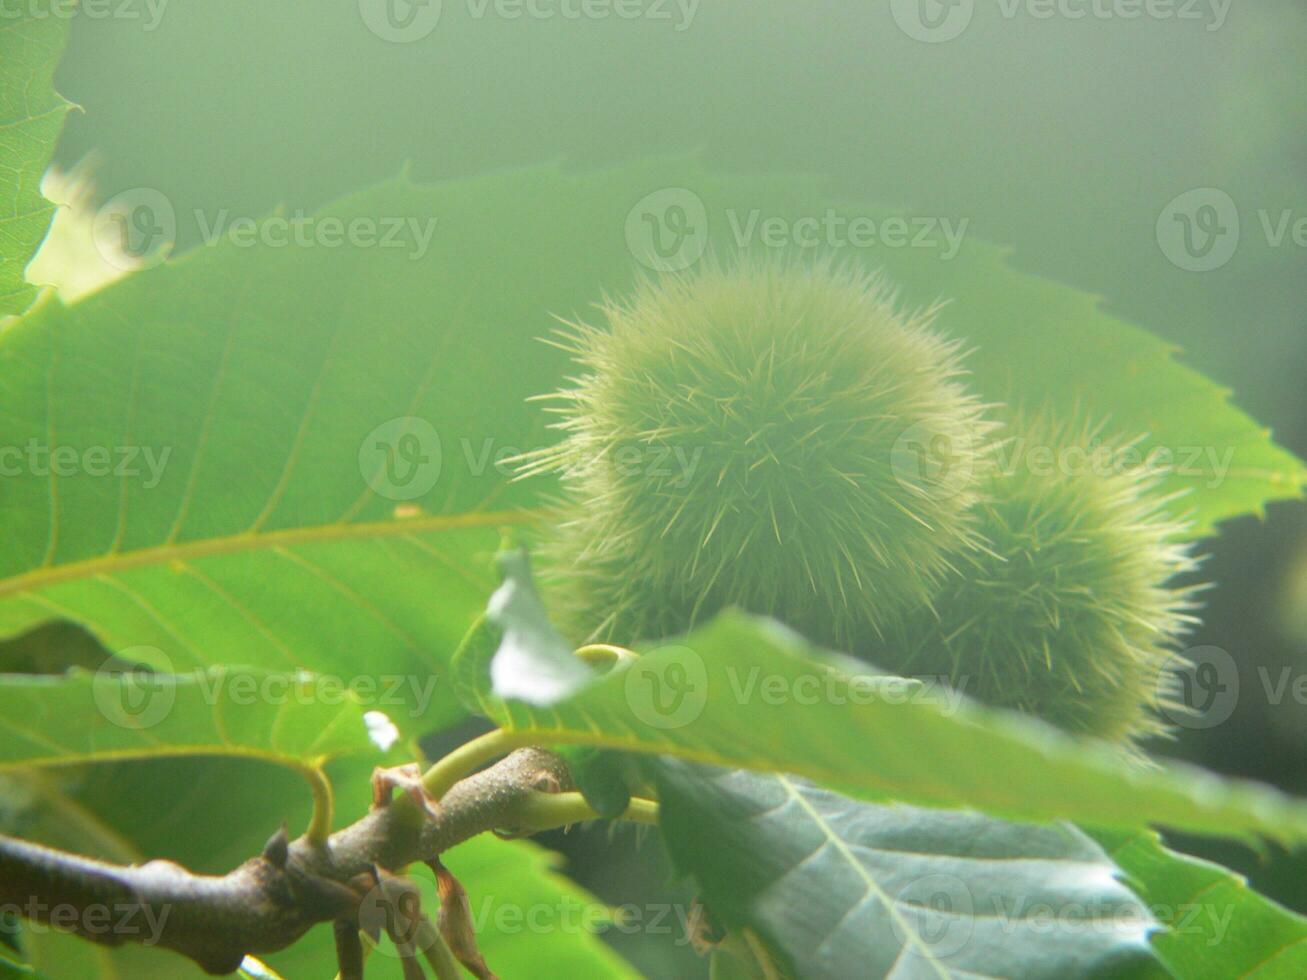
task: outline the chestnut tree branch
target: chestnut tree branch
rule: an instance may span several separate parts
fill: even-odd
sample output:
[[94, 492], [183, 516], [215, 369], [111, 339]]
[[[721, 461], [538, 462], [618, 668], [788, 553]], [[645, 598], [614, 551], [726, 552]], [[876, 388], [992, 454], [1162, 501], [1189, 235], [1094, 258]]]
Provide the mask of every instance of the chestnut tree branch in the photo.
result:
[[485, 831], [528, 833], [595, 815], [575, 806], [549, 807], [545, 789], [571, 789], [571, 779], [563, 759], [540, 748], [523, 748], [449, 786], [436, 805], [425, 810], [406, 795], [372, 809], [359, 820], [320, 841], [309, 835], [288, 841], [284, 828], [270, 840], [263, 853], [222, 876], [197, 875], [168, 860], [122, 867], [0, 835], [0, 909], [111, 946], [133, 942], [170, 949], [189, 958], [211, 975], [234, 972], [245, 956], [272, 953], [290, 946], [317, 923], [337, 922], [337, 938], [355, 963], [357, 954], [342, 932], [358, 921], [360, 904], [378, 884], [378, 868], [396, 872], [418, 861], [432, 862], [451, 847]]

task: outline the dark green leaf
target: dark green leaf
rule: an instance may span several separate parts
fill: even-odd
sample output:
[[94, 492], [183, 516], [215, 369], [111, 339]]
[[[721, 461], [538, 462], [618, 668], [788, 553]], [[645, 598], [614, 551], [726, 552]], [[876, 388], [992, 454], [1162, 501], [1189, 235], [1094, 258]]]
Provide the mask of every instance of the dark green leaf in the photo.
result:
[[1146, 908], [1117, 880], [1115, 868], [1095, 843], [1068, 825], [1032, 826], [1007, 823], [975, 814], [864, 804], [787, 777], [712, 770], [670, 761], [659, 766], [664, 838], [679, 867], [695, 876], [711, 909], [733, 926], [756, 928], [788, 956], [799, 976], [812, 980], [903, 977], [1015, 977], [1056, 980], [1108, 975], [1149, 958], [1148, 934], [1154, 923]]

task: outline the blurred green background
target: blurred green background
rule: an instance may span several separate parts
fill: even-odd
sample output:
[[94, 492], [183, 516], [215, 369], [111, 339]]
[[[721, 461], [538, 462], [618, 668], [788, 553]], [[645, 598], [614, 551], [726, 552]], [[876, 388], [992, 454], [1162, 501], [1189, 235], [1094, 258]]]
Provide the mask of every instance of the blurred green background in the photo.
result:
[[[163, 190], [183, 217], [196, 209], [258, 215], [279, 206], [307, 209], [408, 167], [417, 180], [431, 180], [551, 159], [584, 168], [651, 154], [698, 149], [711, 166], [732, 170], [803, 170], [829, 174], [838, 188], [923, 214], [970, 220], [970, 235], [1011, 246], [1015, 265], [1099, 294], [1109, 309], [1174, 341], [1188, 362], [1233, 388], [1238, 403], [1307, 457], [1307, 247], [1267, 242], [1256, 212], [1307, 218], [1307, 12], [1300, 0], [1234, 0], [1225, 15], [1204, 0], [1190, 17], [1036, 17], [1023, 5], [979, 3], [959, 37], [926, 44], [899, 28], [903, 3], [703, 1], [634, 5], [642, 17], [566, 17], [580, 0], [543, 0], [535, 9], [556, 15], [507, 17], [476, 0], [446, 0], [433, 30], [409, 43], [389, 43], [364, 25], [381, 3], [170, 0], [155, 19], [142, 0], [139, 19], [77, 17], [58, 85], [86, 111], [72, 116], [57, 158], [67, 167], [92, 154], [102, 196], [141, 186]], [[1216, 644], [1236, 657], [1243, 692], [1233, 719], [1211, 729], [1186, 733], [1158, 750], [1307, 794], [1307, 705], [1267, 698], [1260, 671], [1307, 673], [1307, 505], [1295, 502], [1229, 525], [1208, 550], [1205, 578], [1218, 584], [1193, 645]], [[1222, 189], [1237, 203], [1244, 230], [1233, 259], [1216, 271], [1192, 274], [1168, 262], [1155, 239], [1157, 218], [1175, 196], [1198, 186]], [[570, 871], [610, 900], [643, 902], [666, 881], [655, 842], [591, 831], [550, 840], [571, 855]], [[1278, 899], [1307, 911], [1307, 860], [1186, 841], [1182, 845], [1237, 866]], [[646, 972], [666, 976], [694, 967], [675, 934], [619, 936], [619, 944]], [[201, 231], [182, 218], [178, 245], [195, 245]]]

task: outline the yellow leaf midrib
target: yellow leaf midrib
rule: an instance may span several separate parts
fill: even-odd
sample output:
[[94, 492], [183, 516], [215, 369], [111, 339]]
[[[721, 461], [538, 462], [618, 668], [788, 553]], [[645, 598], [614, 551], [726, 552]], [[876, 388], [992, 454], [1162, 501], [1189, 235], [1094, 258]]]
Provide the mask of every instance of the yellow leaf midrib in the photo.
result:
[[130, 551], [109, 553], [72, 562], [39, 567], [0, 581], [0, 598], [42, 590], [57, 584], [146, 567], [203, 558], [322, 543], [389, 538], [431, 532], [497, 527], [527, 523], [540, 519], [537, 511], [522, 509], [417, 517], [377, 522], [343, 523], [254, 532], [176, 542]]

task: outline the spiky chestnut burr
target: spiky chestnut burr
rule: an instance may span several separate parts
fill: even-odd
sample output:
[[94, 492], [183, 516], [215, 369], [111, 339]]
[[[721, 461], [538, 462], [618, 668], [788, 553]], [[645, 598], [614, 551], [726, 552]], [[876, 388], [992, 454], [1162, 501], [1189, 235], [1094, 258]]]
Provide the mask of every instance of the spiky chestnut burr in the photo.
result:
[[993, 470], [984, 479], [984, 498], [976, 510], [985, 544], [960, 559], [958, 570], [942, 583], [931, 605], [893, 627], [883, 650], [873, 656], [879, 666], [905, 674], [948, 677], [970, 697], [1036, 715], [1068, 731], [1129, 743], [1165, 730], [1159, 711], [1172, 701], [1175, 642], [1191, 624], [1195, 587], [1176, 584], [1176, 578], [1196, 567], [1183, 538], [1186, 525], [1168, 515], [1171, 499], [1158, 492], [1158, 478], [1126, 442], [1104, 439], [1097, 427], [1055, 421], [1046, 415], [1014, 421]]
[[563, 441], [526, 458], [525, 472], [558, 471], [573, 503], [544, 553], [555, 575], [551, 594], [574, 638], [630, 642], [678, 633], [729, 604], [776, 617], [818, 642], [856, 652], [900, 613], [926, 602], [954, 556], [974, 544], [971, 511], [991, 429], [979, 400], [965, 389], [959, 347], [930, 328], [934, 311], [904, 315], [884, 280], [846, 267], [743, 259], [728, 267], [710, 264], [700, 272], [641, 281], [630, 299], [601, 302], [602, 325], [569, 324], [558, 341], [572, 353], [581, 371], [556, 398]]

